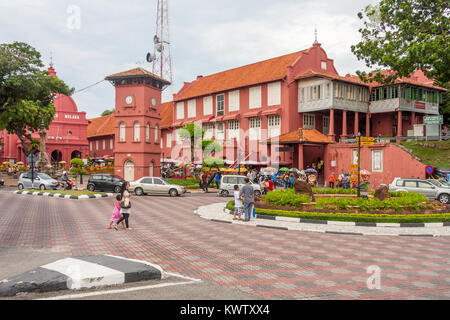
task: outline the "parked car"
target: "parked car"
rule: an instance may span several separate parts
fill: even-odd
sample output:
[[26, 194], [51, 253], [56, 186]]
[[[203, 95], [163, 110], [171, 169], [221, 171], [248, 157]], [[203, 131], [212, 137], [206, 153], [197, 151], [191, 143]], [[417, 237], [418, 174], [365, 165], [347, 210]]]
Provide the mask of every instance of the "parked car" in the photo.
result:
[[89, 179], [87, 186], [87, 190], [92, 192], [96, 190], [101, 191], [112, 191], [116, 193], [121, 193], [122, 184], [126, 181], [121, 177], [116, 175], [108, 174], [92, 174]]
[[450, 188], [450, 184], [444, 181], [442, 181], [431, 179], [426, 180], [430, 182], [434, 185], [438, 187], [449, 188]]
[[437, 186], [428, 180], [408, 178], [395, 178], [389, 186], [389, 191], [401, 192], [399, 191], [408, 192], [416, 192], [423, 195], [427, 196], [430, 200], [437, 200], [444, 204], [450, 204], [450, 189], [446, 187]]
[[55, 179], [44, 173], [40, 173], [34, 172], [34, 179], [32, 182], [32, 172], [27, 172], [21, 174], [18, 181], [18, 186], [17, 184], [19, 190], [28, 189], [36, 189], [45, 190], [47, 189], [52, 190], [56, 190], [59, 182]]
[[[245, 185], [245, 178], [247, 177], [236, 175], [223, 175], [220, 182], [220, 187], [218, 193], [219, 196], [228, 197], [229, 195], [233, 195], [234, 191], [234, 186], [237, 185], [241, 188]], [[249, 184], [253, 187], [254, 193], [257, 197], [261, 196], [261, 188], [259, 184], [254, 184], [253, 182], [249, 182]]]
[[183, 186], [172, 184], [164, 179], [157, 177], [144, 177], [142, 178], [130, 183], [129, 191], [134, 192], [137, 196], [141, 196], [145, 194], [151, 193], [156, 194], [168, 194], [173, 197], [186, 193], [186, 188]]

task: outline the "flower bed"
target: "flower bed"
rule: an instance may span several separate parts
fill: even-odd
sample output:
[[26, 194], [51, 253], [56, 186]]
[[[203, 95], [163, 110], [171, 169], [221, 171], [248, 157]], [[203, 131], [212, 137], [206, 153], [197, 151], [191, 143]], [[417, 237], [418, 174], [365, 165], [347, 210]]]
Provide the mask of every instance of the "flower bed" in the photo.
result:
[[[263, 209], [256, 207], [256, 214], [274, 216], [278, 216], [307, 219], [316, 220], [336, 221], [355, 222], [387, 223], [425, 223], [450, 222], [450, 212], [445, 212], [433, 214], [386, 214], [380, 213], [376, 214], [358, 213], [326, 212], [328, 213], [316, 212], [294, 211], [279, 210]], [[234, 200], [227, 203], [226, 208], [231, 211], [234, 211]]]

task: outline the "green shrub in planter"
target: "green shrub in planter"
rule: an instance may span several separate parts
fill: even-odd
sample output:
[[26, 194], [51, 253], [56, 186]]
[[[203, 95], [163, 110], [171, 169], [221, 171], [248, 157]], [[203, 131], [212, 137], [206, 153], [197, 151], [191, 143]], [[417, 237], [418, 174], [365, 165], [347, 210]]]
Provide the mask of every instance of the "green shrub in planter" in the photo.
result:
[[310, 203], [310, 197], [306, 195], [297, 195], [293, 189], [287, 189], [285, 190], [280, 190], [272, 191], [263, 197], [263, 199], [272, 205], [279, 206], [287, 206], [300, 207], [304, 203]]
[[78, 158], [73, 158], [70, 162], [72, 165], [80, 167], [84, 166], [84, 161], [82, 159]]

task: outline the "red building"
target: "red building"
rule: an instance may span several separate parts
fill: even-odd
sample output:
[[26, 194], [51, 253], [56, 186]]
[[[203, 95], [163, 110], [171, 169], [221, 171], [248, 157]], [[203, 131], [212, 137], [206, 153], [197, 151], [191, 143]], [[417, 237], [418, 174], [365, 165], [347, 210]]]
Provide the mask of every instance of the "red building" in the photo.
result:
[[[75, 101], [69, 96], [57, 94], [53, 102], [56, 110], [54, 119], [50, 125], [46, 135], [46, 151], [48, 155], [48, 159], [53, 163], [65, 160], [68, 164], [72, 158], [80, 157], [80, 152], [84, 155], [88, 150], [87, 136], [86, 135], [88, 123], [85, 112], [79, 112]], [[19, 161], [25, 162], [26, 157], [22, 150], [20, 141], [16, 135], [9, 134], [5, 131], [0, 132], [0, 139], [5, 144], [0, 151], [0, 161], [20, 162]], [[56, 77], [56, 73], [53, 67], [48, 68], [49, 76]], [[39, 134], [34, 132], [33, 138], [40, 140]]]
[[89, 156], [92, 158], [99, 158], [112, 157], [114, 153], [115, 133], [115, 120], [113, 114], [108, 116], [100, 117], [99, 118], [89, 119], [89, 124], [87, 130], [87, 137], [89, 144]]

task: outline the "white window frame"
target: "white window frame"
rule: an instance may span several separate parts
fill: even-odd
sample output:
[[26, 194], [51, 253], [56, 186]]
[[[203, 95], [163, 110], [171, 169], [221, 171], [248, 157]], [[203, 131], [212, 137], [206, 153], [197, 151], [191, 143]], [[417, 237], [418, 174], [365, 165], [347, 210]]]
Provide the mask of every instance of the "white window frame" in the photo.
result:
[[204, 140], [208, 140], [213, 138], [214, 136], [214, 127], [212, 123], [204, 123], [203, 126], [203, 130], [205, 131]]
[[121, 142], [125, 142], [126, 140], [126, 125], [123, 121], [121, 124], [120, 122], [119, 131], [119, 141]]
[[206, 115], [212, 115], [213, 113], [213, 98], [212, 96], [208, 96], [203, 98], [203, 114]]
[[195, 118], [196, 116], [196, 99], [192, 99], [188, 101], [188, 118]]
[[315, 129], [315, 114], [304, 113], [303, 116], [303, 128], [306, 129]]
[[139, 122], [135, 122], [133, 126], [133, 141], [136, 142], [140, 142], [140, 124]]
[[251, 87], [249, 90], [249, 109], [254, 109], [261, 108], [262, 106], [262, 93], [261, 86], [257, 86], [255, 87]]
[[279, 115], [269, 115], [268, 118], [268, 139], [273, 138], [281, 135], [281, 116]]
[[176, 105], [176, 119], [179, 120], [183, 119], [185, 118], [184, 113], [184, 102], [178, 102]]
[[261, 118], [255, 117], [249, 119], [249, 140], [253, 141], [262, 139], [261, 138]]
[[[372, 150], [372, 172], [383, 172], [383, 161], [384, 163], [383, 154], [383, 150]], [[378, 164], [374, 161], [376, 161], [376, 154], [380, 154], [380, 163]]]
[[155, 126], [155, 143], [158, 143], [159, 135], [159, 127], [157, 123]]
[[99, 140], [96, 140], [96, 149], [98, 152], [99, 148]]
[[225, 140], [225, 122], [217, 122], [215, 126], [215, 139], [218, 140], [222, 141]]
[[220, 95], [216, 95], [216, 113], [218, 116], [220, 111], [223, 115], [225, 112], [225, 95], [223, 94], [218, 94]]
[[110, 149], [113, 150], [114, 148], [114, 140], [112, 139], [110, 139]]
[[327, 70], [327, 61], [321, 61], [321, 69], [323, 70]]
[[146, 142], [149, 142], [150, 140], [150, 125], [147, 121], [146, 128]]
[[90, 151], [92, 151], [92, 146], [93, 148], [92, 141], [89, 142], [90, 147]]
[[234, 90], [236, 91], [230, 91], [228, 94], [228, 111], [230, 112], [235, 111], [239, 111], [240, 107], [240, 91], [238, 90]]
[[171, 148], [172, 144], [172, 135], [170, 131], [168, 134], [167, 132], [166, 139], [166, 146], [167, 148]]
[[282, 105], [281, 104], [281, 82], [279, 81], [277, 82], [275, 82], [268, 84], [268, 106]]
[[228, 121], [228, 139], [237, 139], [239, 142], [240, 134], [239, 136], [240, 129], [240, 125], [239, 120], [232, 120]]
[[103, 150], [106, 150], [106, 139], [103, 139], [102, 142]]

